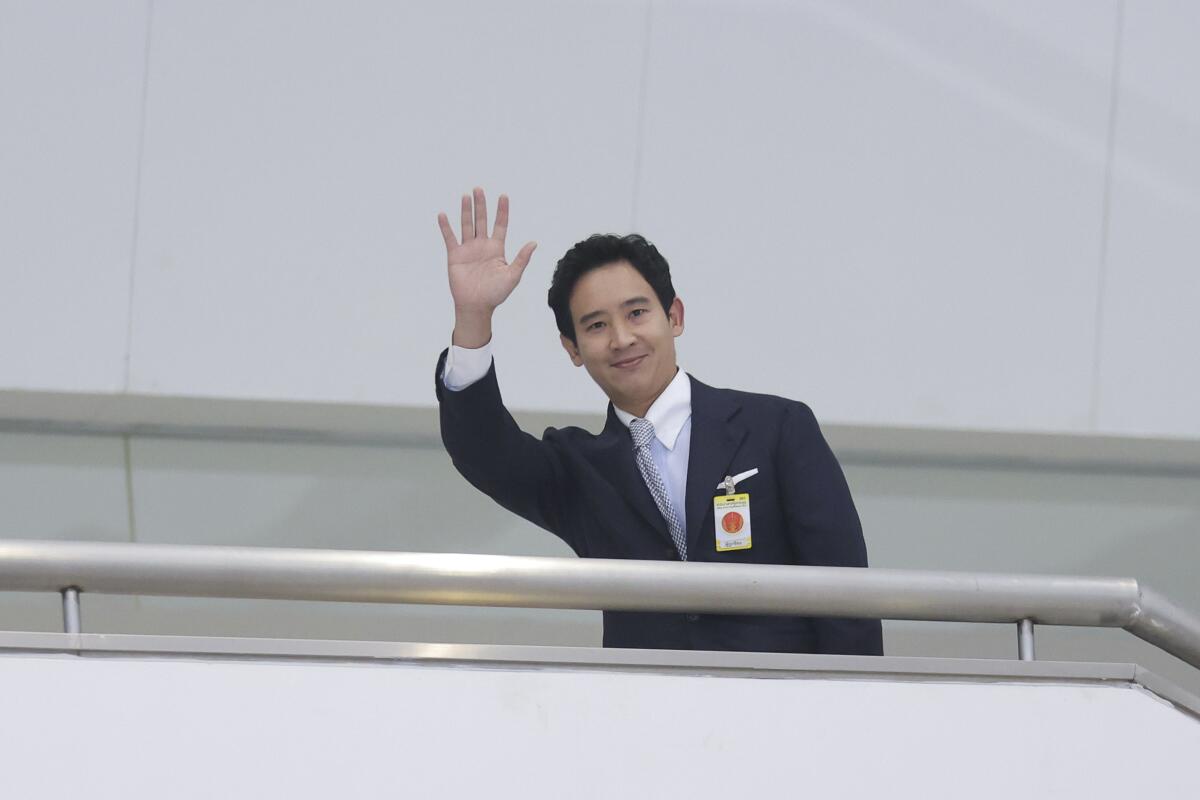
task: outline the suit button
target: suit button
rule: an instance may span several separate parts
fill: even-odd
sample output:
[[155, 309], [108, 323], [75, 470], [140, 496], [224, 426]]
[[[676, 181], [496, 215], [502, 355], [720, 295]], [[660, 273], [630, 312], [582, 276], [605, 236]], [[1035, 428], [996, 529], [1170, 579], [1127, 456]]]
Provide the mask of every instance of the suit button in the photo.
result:
[[699, 621], [700, 616], [696, 614], [688, 614], [687, 617], [688, 622], [694, 623]]

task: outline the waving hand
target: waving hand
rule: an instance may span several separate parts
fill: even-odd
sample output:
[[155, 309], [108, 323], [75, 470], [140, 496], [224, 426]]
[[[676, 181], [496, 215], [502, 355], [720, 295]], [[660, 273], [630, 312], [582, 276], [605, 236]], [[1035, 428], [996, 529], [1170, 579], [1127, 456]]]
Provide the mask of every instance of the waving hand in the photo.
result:
[[495, 226], [490, 237], [488, 233], [487, 205], [483, 189], [476, 187], [472, 196], [463, 194], [461, 206], [462, 237], [460, 242], [444, 213], [438, 215], [438, 221], [447, 249], [448, 277], [456, 311], [456, 335], [464, 317], [477, 320], [486, 317], [490, 323], [491, 312], [505, 301], [519, 282], [536, 246], [534, 242], [527, 243], [520, 249], [511, 263], [505, 259], [505, 243], [509, 214], [509, 201], [507, 195], [501, 195], [497, 206]]

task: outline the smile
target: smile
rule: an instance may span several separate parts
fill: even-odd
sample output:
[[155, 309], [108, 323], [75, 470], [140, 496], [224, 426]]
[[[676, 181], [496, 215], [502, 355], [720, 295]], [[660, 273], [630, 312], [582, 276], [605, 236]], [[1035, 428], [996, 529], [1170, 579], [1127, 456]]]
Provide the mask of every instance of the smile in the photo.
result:
[[636, 357], [625, 360], [611, 363], [611, 366], [618, 369], [629, 369], [637, 366], [648, 356], [644, 355], [641, 355]]

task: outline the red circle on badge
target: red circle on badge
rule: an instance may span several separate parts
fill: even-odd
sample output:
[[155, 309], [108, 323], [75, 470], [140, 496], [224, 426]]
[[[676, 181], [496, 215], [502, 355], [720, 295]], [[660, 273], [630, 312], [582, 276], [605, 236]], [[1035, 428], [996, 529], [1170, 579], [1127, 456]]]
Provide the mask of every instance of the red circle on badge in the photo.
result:
[[730, 511], [723, 516], [721, 524], [725, 532], [730, 533], [737, 533], [743, 528], [744, 522], [742, 515], [734, 511]]

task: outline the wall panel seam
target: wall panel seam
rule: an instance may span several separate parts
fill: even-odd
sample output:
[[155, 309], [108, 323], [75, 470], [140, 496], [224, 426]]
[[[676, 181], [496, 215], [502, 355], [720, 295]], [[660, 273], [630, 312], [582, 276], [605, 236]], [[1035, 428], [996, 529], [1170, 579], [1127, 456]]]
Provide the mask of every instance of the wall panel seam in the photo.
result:
[[1100, 382], [1103, 346], [1104, 307], [1109, 263], [1109, 249], [1113, 176], [1120, 87], [1123, 31], [1125, 0], [1117, 0], [1109, 101], [1109, 111], [1106, 138], [1105, 168], [1102, 200], [1099, 265], [1097, 279], [1094, 324], [1094, 342], [1090, 404], [1088, 425], [1091, 431], [1099, 431]]
[[123, 379], [123, 391], [128, 392], [131, 385], [131, 364], [135, 307], [134, 298], [140, 234], [140, 217], [142, 194], [142, 174], [145, 155], [145, 149], [153, 26], [155, 0], [146, 0], [146, 25], [145, 29], [139, 129], [135, 173], [134, 196], [128, 284], [127, 289], [127, 311]]

